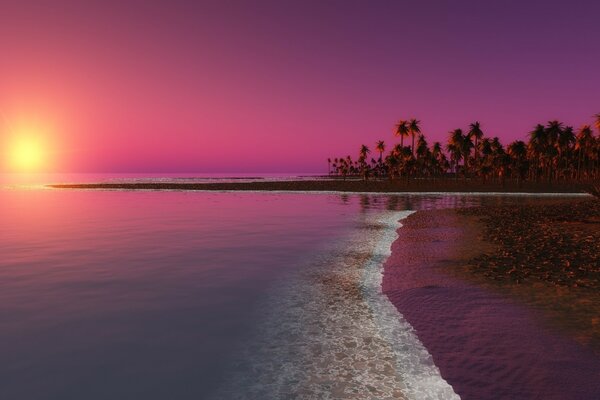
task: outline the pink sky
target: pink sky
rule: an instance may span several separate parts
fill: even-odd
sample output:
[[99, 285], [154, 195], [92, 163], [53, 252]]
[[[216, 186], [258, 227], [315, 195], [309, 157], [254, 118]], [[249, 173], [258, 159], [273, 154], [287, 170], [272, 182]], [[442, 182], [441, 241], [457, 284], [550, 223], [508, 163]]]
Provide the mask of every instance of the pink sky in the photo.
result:
[[[523, 138], [536, 123], [555, 118], [576, 126], [590, 122], [593, 114], [600, 112], [600, 22], [600, 5], [593, 1], [573, 1], [560, 5], [545, 1], [512, 1], [495, 4], [489, 2], [309, 1], [207, 1], [198, 6], [185, 1], [26, 1], [4, 4], [0, 16], [0, 111], [10, 120], [31, 118], [51, 126], [57, 161], [53, 167], [64, 172], [324, 172], [328, 156], [355, 154], [361, 142], [373, 147], [376, 139], [395, 144], [391, 129], [397, 118], [421, 118], [424, 132], [432, 140], [445, 141], [448, 131], [479, 119], [486, 133], [506, 141]], [[0, 125], [0, 133], [7, 135], [6, 123]]]

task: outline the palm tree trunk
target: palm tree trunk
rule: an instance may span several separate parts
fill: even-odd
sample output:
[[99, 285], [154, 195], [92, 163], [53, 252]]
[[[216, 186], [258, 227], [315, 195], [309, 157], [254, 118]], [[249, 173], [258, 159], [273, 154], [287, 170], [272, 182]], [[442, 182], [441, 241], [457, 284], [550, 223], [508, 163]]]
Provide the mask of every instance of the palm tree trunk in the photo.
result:
[[582, 152], [580, 147], [578, 154], [578, 158], [577, 173], [577, 180], [580, 181], [581, 181], [581, 170]]
[[474, 165], [475, 175], [477, 175], [478, 169], [479, 160], [478, 145], [478, 138], [476, 134], [475, 136], [475, 146], [474, 151], [475, 149], [474, 158], [475, 158]]
[[454, 162], [455, 181], [458, 181], [458, 162], [456, 159]]

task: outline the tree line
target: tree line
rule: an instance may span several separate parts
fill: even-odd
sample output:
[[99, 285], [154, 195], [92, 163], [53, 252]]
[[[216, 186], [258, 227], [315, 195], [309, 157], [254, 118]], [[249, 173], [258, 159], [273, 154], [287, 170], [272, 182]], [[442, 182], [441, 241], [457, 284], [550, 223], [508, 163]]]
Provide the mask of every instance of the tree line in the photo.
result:
[[[577, 130], [556, 120], [536, 125], [528, 135], [527, 141], [517, 140], [504, 146], [498, 137], [486, 137], [480, 123], [475, 121], [464, 130], [460, 128], [450, 131], [445, 146], [438, 141], [430, 145], [421, 130], [421, 123], [418, 119], [400, 120], [394, 127], [394, 134], [401, 141], [390, 148], [383, 140], [375, 142], [374, 152], [366, 145], [361, 145], [356, 160], [350, 156], [328, 159], [328, 174], [345, 178], [349, 176], [360, 177], [366, 180], [370, 178], [404, 179], [425, 178], [434, 179], [449, 178], [501, 183], [508, 179], [519, 182], [526, 181], [536, 182], [569, 181], [587, 182], [600, 179], [600, 114], [596, 114], [594, 124], [597, 135], [591, 125], [583, 125]], [[403, 143], [410, 137], [410, 144]]]

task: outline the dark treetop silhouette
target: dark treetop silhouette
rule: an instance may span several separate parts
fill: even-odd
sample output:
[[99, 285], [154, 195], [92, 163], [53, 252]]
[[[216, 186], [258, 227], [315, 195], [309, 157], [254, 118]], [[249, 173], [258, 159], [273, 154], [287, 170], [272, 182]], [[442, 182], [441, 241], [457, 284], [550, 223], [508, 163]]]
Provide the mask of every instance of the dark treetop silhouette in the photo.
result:
[[[379, 141], [375, 144], [380, 157], [368, 160], [369, 148], [365, 145], [361, 146], [358, 159], [354, 161], [351, 156], [329, 159], [330, 174], [343, 177], [352, 176], [361, 176], [366, 180], [370, 177], [395, 179], [400, 177], [425, 179], [462, 178], [471, 182], [478, 181], [484, 184], [488, 182], [503, 183], [507, 180], [512, 180], [519, 184], [523, 181], [536, 182], [594, 182], [600, 178], [600, 136], [594, 134], [593, 128], [589, 125], [584, 125], [577, 130], [558, 121], [550, 121], [545, 125], [539, 124], [529, 133], [527, 142], [518, 140], [504, 146], [497, 137], [492, 138], [486, 137], [479, 122], [470, 123], [468, 130], [456, 129], [450, 131], [444, 153], [442, 143], [436, 142], [430, 147], [421, 131], [418, 119], [401, 120], [395, 125], [394, 134], [400, 137], [400, 142], [384, 157], [386, 147], [383, 141]], [[596, 114], [594, 123], [596, 130], [600, 131], [600, 114]], [[404, 137], [412, 135], [412, 146], [404, 146]], [[416, 147], [414, 138], [418, 135]]]

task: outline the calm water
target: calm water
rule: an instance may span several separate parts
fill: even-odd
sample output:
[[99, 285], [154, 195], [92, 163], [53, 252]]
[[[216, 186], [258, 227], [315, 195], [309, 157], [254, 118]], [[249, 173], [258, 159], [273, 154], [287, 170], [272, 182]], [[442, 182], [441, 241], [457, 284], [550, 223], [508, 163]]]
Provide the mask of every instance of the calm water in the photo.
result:
[[[329, 271], [347, 261], [351, 265], [363, 256], [340, 252], [340, 248], [355, 247], [373, 236], [368, 230], [382, 214], [403, 210], [476, 204], [482, 199], [457, 196], [392, 196], [163, 192], [29, 190], [0, 188], [0, 385], [0, 399], [162, 399], [167, 398], [192, 399], [215, 397], [226, 387], [242, 393], [249, 389], [235, 375], [247, 376], [256, 359], [268, 368], [270, 354], [262, 349], [253, 350], [248, 338], [273, 336], [279, 321], [305, 319], [305, 327], [323, 316], [323, 310], [313, 314], [287, 303], [306, 304], [307, 298], [293, 300], [291, 295], [315, 298], [314, 284], [302, 280], [302, 271]], [[277, 341], [279, 348], [287, 348], [288, 332], [280, 332]], [[363, 254], [371, 254], [376, 247], [363, 249]], [[392, 221], [398, 220], [398, 214], [389, 214]], [[384, 232], [394, 232], [394, 224]], [[358, 239], [356, 232], [367, 232]], [[323, 305], [332, 299], [321, 298]]]
[[199, 182], [229, 182], [275, 180], [308, 180], [318, 178], [323, 179], [322, 174], [300, 172], [296, 173], [237, 173], [160, 173], [151, 175], [143, 173], [79, 173], [23, 174], [14, 173], [12, 174], [4, 174], [0, 173], [0, 185], [24, 187], [25, 186], [39, 186], [54, 183], [77, 183], [120, 182], [182, 182], [186, 183]]

